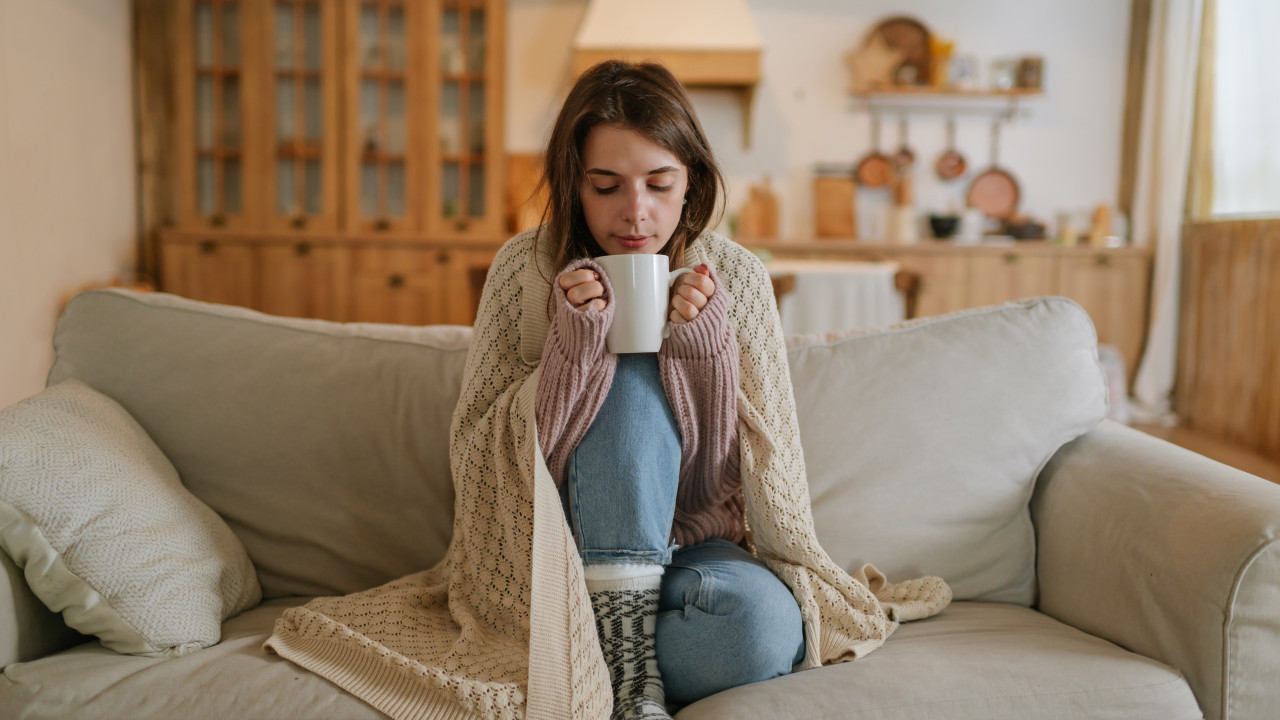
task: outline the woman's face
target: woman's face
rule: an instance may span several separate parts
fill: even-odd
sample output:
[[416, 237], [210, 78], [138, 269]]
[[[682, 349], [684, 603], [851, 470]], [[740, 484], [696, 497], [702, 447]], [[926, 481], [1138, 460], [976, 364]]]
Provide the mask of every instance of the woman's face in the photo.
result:
[[596, 242], [606, 254], [656, 254], [665, 246], [678, 226], [688, 183], [687, 169], [674, 154], [634, 131], [613, 125], [599, 125], [588, 132], [583, 149], [583, 160], [586, 171], [580, 187], [580, 197], [587, 224]]

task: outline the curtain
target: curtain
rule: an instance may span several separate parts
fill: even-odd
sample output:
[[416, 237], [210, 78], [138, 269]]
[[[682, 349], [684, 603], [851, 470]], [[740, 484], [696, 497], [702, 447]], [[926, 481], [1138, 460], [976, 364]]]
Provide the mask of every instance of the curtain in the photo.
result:
[[1132, 225], [1133, 243], [1155, 247], [1155, 262], [1152, 283], [1151, 312], [1145, 349], [1134, 383], [1133, 414], [1135, 421], [1173, 424], [1172, 396], [1176, 373], [1177, 337], [1182, 226], [1186, 212], [1195, 118], [1196, 94], [1205, 0], [1162, 0], [1153, 3], [1146, 69]]

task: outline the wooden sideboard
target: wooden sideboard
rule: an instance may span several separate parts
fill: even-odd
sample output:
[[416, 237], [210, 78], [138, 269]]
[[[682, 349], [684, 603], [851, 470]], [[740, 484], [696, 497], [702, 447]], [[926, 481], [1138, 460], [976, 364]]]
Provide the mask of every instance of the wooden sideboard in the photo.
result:
[[1131, 382], [1145, 341], [1153, 253], [1147, 248], [1100, 248], [1084, 246], [1067, 247], [1036, 241], [995, 244], [964, 245], [942, 241], [924, 241], [908, 244], [888, 244], [838, 240], [749, 242], [751, 249], [766, 250], [777, 259], [893, 260], [920, 277], [917, 316], [929, 316], [1032, 296], [1061, 295], [1076, 301], [1091, 315], [1101, 343], [1114, 344], [1121, 352]]
[[161, 233], [163, 290], [192, 299], [247, 307], [276, 315], [317, 318], [343, 322], [375, 322], [419, 325], [436, 324], [473, 324], [486, 272], [504, 239], [434, 240], [410, 237], [334, 235], [306, 235], [167, 230]]
[[[407, 236], [402, 237], [275, 233], [171, 229], [161, 232], [163, 289], [192, 299], [251, 307], [271, 314], [342, 321], [414, 324], [472, 324], [487, 270], [505, 237], [441, 240]], [[1132, 380], [1145, 339], [1152, 260], [1151, 251], [1145, 248], [1060, 247], [1040, 242], [1020, 242], [1009, 245], [961, 245], [931, 241], [912, 244], [880, 244], [839, 241], [789, 242], [752, 242], [747, 246], [781, 259], [891, 260], [920, 277], [916, 316], [929, 316], [1031, 296], [1060, 295], [1076, 300], [1092, 317], [1101, 342], [1117, 346]]]

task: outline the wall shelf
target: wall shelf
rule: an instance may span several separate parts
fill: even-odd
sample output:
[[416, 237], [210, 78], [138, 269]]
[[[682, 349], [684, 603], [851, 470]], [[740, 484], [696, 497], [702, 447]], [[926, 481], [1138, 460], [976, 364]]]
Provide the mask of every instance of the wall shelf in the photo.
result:
[[898, 115], [925, 114], [993, 116], [1006, 121], [1029, 115], [1029, 109], [1024, 106], [1023, 101], [1039, 99], [1044, 95], [1042, 89], [1016, 88], [1007, 90], [934, 88], [929, 86], [893, 86], [871, 90], [852, 93], [856, 110], [875, 114]]

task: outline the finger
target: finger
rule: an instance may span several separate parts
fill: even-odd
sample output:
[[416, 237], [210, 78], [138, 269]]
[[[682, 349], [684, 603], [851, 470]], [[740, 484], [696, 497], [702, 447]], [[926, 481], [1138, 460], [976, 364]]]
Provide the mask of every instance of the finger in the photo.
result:
[[696, 289], [708, 298], [714, 293], [715, 287], [714, 281], [709, 277], [705, 275], [694, 273], [687, 273], [682, 278], [690, 278], [680, 287], [688, 287]]
[[603, 286], [600, 282], [593, 280], [573, 286], [566, 291], [566, 296], [570, 303], [576, 306], [580, 306], [595, 298], [602, 297], [604, 290]]
[[699, 309], [688, 300], [681, 296], [673, 297], [672, 305], [673, 311], [677, 312], [685, 321], [691, 321], [699, 314]]
[[694, 307], [698, 309], [705, 307], [709, 299], [704, 293], [690, 285], [681, 288], [676, 295], [686, 300]]
[[605, 309], [606, 305], [605, 301], [601, 298], [596, 298], [578, 308], [584, 311], [589, 310], [602, 311]]
[[567, 290], [575, 286], [595, 280], [598, 280], [598, 274], [594, 271], [588, 268], [581, 268], [561, 275], [559, 281], [562, 289]]

